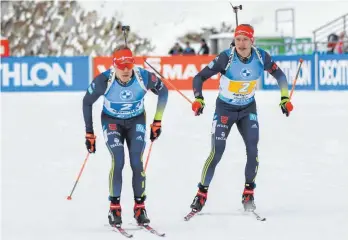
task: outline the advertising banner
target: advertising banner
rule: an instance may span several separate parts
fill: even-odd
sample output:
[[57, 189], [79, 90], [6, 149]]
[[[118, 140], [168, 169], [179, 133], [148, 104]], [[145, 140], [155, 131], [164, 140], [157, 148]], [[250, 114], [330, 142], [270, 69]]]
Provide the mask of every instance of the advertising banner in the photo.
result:
[[[7, 57], [1, 58], [0, 71], [0, 77], [1, 91], [5, 92], [64, 91], [86, 91], [90, 82], [99, 74], [111, 67], [112, 63], [111, 57], [98, 57], [92, 58], [85, 56], [81, 57]], [[272, 56], [273, 59], [283, 71], [287, 78], [290, 90], [298, 68], [300, 58], [304, 59], [296, 86], [296, 90], [348, 90], [348, 55], [344, 54], [318, 55], [314, 54], [312, 55]], [[152, 72], [154, 71], [145, 63], [145, 59], [150, 64], [178, 89], [183, 90], [192, 90], [192, 80], [194, 76], [214, 59], [216, 55], [209, 55], [205, 56], [176, 56], [154, 57], [136, 57], [136, 65], [144, 68]], [[259, 89], [268, 90], [277, 90], [279, 89], [276, 79], [265, 70], [264, 73], [258, 84]], [[206, 81], [203, 88], [205, 90], [218, 90], [219, 86], [219, 73]], [[167, 83], [168, 89], [172, 88]]]
[[[192, 81], [193, 77], [211, 61], [217, 56], [210, 55], [208, 56], [177, 56], [155, 57], [136, 57], [135, 59], [136, 65], [144, 68], [149, 71], [154, 72], [147, 64], [145, 64], [145, 60], [159, 72], [176, 87], [181, 90], [192, 90]], [[95, 77], [99, 74], [111, 67], [112, 63], [112, 57], [96, 57], [93, 61], [93, 77]], [[219, 76], [215, 75], [209, 79], [204, 83], [204, 89], [213, 89], [217, 90], [219, 83]], [[170, 85], [166, 86], [171, 89]]]
[[1, 59], [0, 72], [1, 91], [6, 92], [46, 91], [85, 91], [88, 86], [90, 78], [89, 63], [89, 57], [9, 57]]
[[10, 54], [9, 41], [6, 39], [1, 39], [0, 42], [0, 57], [8, 57]]
[[[315, 72], [314, 55], [295, 55], [293, 56], [272, 56], [272, 59], [276, 62], [279, 67], [283, 71], [287, 78], [289, 89], [291, 89], [293, 81], [294, 81], [299, 64], [299, 58], [304, 60], [302, 64], [301, 70], [296, 84], [296, 90], [315, 90]], [[267, 72], [264, 72], [264, 76], [262, 80], [262, 89], [268, 90], [272, 90], [279, 89], [276, 79], [271, 75]]]
[[338, 55], [338, 54], [332, 55], [318, 55], [318, 90], [348, 90], [348, 54], [342, 54]]

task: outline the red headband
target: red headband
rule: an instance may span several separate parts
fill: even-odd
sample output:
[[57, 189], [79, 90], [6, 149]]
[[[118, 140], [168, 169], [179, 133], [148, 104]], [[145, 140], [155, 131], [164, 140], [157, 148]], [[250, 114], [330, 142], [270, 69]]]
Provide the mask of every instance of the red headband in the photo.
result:
[[132, 69], [134, 66], [135, 61], [133, 57], [132, 51], [129, 49], [123, 49], [116, 51], [113, 55], [113, 62], [114, 66], [122, 70], [123, 70], [127, 67], [128, 69]]
[[246, 36], [251, 39], [252, 43], [254, 40], [254, 29], [253, 31], [252, 27], [244, 25], [241, 25], [237, 26], [237, 27], [235, 31], [235, 35], [234, 36], [236, 37], [240, 35], [242, 35]]

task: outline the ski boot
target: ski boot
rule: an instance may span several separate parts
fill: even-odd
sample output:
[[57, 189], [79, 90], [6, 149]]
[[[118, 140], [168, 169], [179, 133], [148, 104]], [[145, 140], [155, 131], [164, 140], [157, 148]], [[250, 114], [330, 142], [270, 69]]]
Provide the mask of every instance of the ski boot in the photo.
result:
[[138, 225], [145, 226], [149, 224], [150, 223], [150, 219], [147, 217], [147, 213], [145, 207], [144, 200], [145, 202], [146, 197], [135, 197], [134, 213], [134, 217], [136, 220]]
[[242, 198], [242, 202], [245, 211], [254, 211], [256, 208], [256, 206], [254, 202], [254, 193], [255, 183], [249, 183], [251, 184], [246, 183], [245, 186], [245, 188], [243, 192]]
[[208, 187], [203, 185], [199, 184], [199, 189], [190, 207], [191, 208], [193, 212], [200, 212], [204, 206], [207, 199], [208, 189]]
[[122, 221], [121, 215], [121, 211], [120, 198], [118, 197], [111, 197], [110, 209], [108, 215], [109, 223], [111, 226], [120, 227], [121, 227]]

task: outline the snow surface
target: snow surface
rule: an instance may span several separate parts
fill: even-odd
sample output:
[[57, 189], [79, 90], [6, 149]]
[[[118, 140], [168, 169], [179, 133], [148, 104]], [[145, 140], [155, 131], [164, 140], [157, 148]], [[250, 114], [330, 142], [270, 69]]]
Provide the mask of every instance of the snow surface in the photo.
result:
[[[307, 239], [324, 240], [332, 239], [341, 240], [348, 239], [348, 194], [347, 190], [348, 176], [348, 92], [295, 92], [293, 100], [295, 110], [288, 119], [279, 110], [279, 91], [256, 91], [260, 126], [259, 158], [260, 165], [255, 194], [257, 211], [268, 220], [261, 222], [240, 213], [246, 157], [244, 145], [235, 125], [228, 138], [226, 150], [211, 184], [207, 203], [202, 215], [185, 222], [182, 218], [190, 211], [189, 206], [196, 192], [203, 165], [210, 152], [210, 132], [216, 95], [215, 91], [205, 91], [206, 107], [204, 114], [198, 117], [193, 116], [190, 104], [176, 92], [171, 92], [163, 120], [163, 132], [158, 141], [154, 143], [147, 173], [147, 211], [154, 227], [167, 234], [166, 239], [196, 239], [281, 240]], [[126, 239], [105, 227], [109, 205], [108, 196], [108, 176], [111, 163], [111, 158], [104, 143], [100, 123], [101, 97], [94, 106], [94, 124], [97, 137], [97, 153], [90, 157], [71, 201], [66, 201], [86, 155], [82, 111], [82, 98], [84, 93], [5, 93], [1, 94], [2, 106], [1, 115], [2, 125], [1, 140], [2, 240], [59, 240]], [[132, 212], [133, 196], [131, 185], [131, 171], [127, 154], [123, 177], [124, 181], [121, 201], [123, 209], [123, 226], [127, 229], [134, 229]], [[146, 98], [148, 125], [152, 120], [155, 110], [156, 96], [150, 92]], [[135, 239], [156, 239], [157, 237], [141, 230], [130, 230]], [[184, 93], [192, 98], [191, 91]]]

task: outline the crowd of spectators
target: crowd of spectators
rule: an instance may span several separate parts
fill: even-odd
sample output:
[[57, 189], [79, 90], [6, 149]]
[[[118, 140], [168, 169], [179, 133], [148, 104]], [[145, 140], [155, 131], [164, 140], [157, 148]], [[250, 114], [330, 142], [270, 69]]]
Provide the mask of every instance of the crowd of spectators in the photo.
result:
[[329, 54], [333, 54], [333, 53], [337, 54], [341, 54], [348, 53], [348, 37], [346, 32], [344, 31], [338, 35], [334, 33], [333, 33], [328, 36], [327, 53]]
[[193, 47], [192, 48], [190, 43], [188, 40], [185, 44], [185, 47], [182, 47], [177, 41], [174, 45], [170, 50], [169, 53], [171, 55], [206, 55], [210, 53], [210, 51], [209, 47], [206, 42], [205, 39], [202, 38], [200, 42], [200, 46], [198, 50], [196, 51]]

